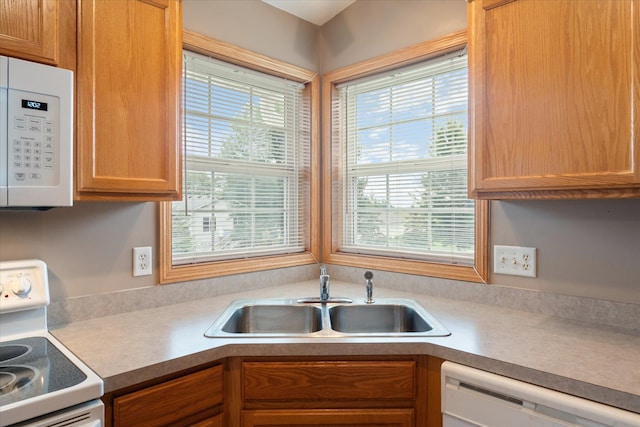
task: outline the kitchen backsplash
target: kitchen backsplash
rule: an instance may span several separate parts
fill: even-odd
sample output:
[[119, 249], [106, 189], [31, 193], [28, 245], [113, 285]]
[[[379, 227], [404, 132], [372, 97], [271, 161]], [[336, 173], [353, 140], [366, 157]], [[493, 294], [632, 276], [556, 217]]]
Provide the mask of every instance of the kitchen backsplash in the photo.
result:
[[[465, 301], [564, 318], [568, 320], [590, 322], [614, 328], [621, 328], [640, 333], [640, 305], [589, 298], [563, 295], [496, 285], [488, 285], [373, 270], [375, 287], [390, 288], [395, 290]], [[53, 326], [71, 322], [180, 303], [215, 296], [264, 288], [282, 284], [303, 282], [317, 279], [319, 269], [317, 264], [299, 267], [295, 267], [167, 285], [162, 285], [104, 294], [73, 298], [52, 302], [48, 310], [49, 324]], [[364, 284], [364, 269], [331, 265], [327, 265], [334, 289], [342, 282]]]

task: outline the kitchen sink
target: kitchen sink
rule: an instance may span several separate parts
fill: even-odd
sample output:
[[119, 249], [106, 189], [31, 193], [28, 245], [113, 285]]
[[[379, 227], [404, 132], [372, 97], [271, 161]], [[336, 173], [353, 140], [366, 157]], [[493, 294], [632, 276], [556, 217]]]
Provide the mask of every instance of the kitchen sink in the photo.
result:
[[279, 304], [248, 304], [238, 307], [224, 323], [221, 328], [223, 332], [233, 334], [306, 334], [316, 332], [322, 329], [322, 312], [320, 307], [305, 305]]
[[329, 309], [329, 314], [332, 328], [338, 332], [347, 333], [407, 333], [427, 332], [433, 329], [424, 317], [419, 314], [412, 308], [405, 305], [397, 304], [372, 304], [370, 305], [336, 306]]
[[334, 302], [320, 302], [314, 299], [299, 300], [257, 299], [255, 300], [240, 300], [232, 302], [204, 334], [208, 337], [218, 338], [251, 337], [391, 337], [395, 336], [412, 337], [426, 337], [447, 336], [451, 333], [416, 301], [408, 299], [378, 299], [373, 304]]

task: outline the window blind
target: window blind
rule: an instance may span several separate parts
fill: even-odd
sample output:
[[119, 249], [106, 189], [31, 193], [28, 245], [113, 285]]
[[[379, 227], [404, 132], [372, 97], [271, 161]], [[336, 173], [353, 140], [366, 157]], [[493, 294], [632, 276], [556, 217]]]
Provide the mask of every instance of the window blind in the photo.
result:
[[172, 204], [172, 253], [174, 265], [254, 256], [300, 252], [305, 249], [305, 225], [303, 220], [309, 186], [306, 180], [309, 166], [309, 106], [304, 94], [305, 85], [189, 52], [184, 50], [183, 77], [183, 138], [184, 156], [183, 200]]
[[340, 251], [418, 259], [456, 264], [474, 265], [474, 201], [467, 198], [467, 132], [468, 78], [466, 53], [461, 51], [404, 68], [339, 85], [332, 104], [333, 142], [334, 153], [339, 153], [335, 166], [340, 170], [340, 216], [342, 224], [339, 234]]

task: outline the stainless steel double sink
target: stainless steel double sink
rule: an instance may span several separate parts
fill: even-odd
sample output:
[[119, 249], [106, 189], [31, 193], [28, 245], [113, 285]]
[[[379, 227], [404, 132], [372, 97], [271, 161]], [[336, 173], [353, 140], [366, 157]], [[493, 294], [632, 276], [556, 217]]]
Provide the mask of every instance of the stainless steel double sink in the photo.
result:
[[237, 337], [393, 337], [397, 336], [408, 337], [439, 337], [451, 335], [449, 331], [416, 301], [408, 299], [396, 299], [382, 298], [371, 304], [335, 302], [300, 302], [294, 299], [270, 299], [240, 300], [232, 302], [204, 334], [208, 337], [226, 338]]

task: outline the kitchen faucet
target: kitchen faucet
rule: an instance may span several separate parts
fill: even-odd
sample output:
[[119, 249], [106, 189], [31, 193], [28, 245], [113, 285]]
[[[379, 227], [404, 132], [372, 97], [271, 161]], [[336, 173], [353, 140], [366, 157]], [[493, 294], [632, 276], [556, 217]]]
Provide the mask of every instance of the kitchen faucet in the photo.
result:
[[330, 292], [330, 277], [327, 273], [325, 266], [321, 266], [320, 273], [320, 301], [328, 301], [330, 297], [329, 298]]
[[320, 303], [324, 304], [329, 303], [350, 303], [353, 301], [349, 298], [341, 297], [330, 297], [330, 277], [327, 273], [326, 267], [321, 265], [320, 270], [320, 297], [308, 297], [297, 299], [297, 303]]
[[373, 283], [372, 279], [374, 274], [370, 271], [366, 271], [364, 275], [365, 279], [366, 287], [366, 298], [365, 302], [366, 304], [370, 304], [374, 303], [374, 301], [372, 297], [373, 291]]

